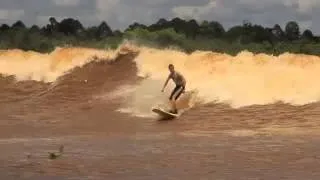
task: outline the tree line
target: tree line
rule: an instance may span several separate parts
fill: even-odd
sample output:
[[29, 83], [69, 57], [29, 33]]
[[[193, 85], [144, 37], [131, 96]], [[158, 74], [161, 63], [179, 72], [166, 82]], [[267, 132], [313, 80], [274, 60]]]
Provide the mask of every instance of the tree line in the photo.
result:
[[256, 52], [282, 53], [287, 51], [292, 52], [312, 54], [320, 54], [319, 50], [320, 36], [315, 36], [311, 30], [307, 29], [302, 32], [297, 22], [293, 21], [287, 22], [283, 30], [278, 23], [271, 27], [265, 27], [245, 21], [226, 30], [222, 24], [216, 21], [206, 21], [198, 22], [194, 19], [190, 20], [186, 20], [179, 18], [175, 18], [168, 20], [161, 18], [157, 22], [150, 25], [146, 25], [135, 22], [122, 31], [118, 30], [112, 30], [110, 26], [104, 21], [97, 26], [84, 27], [80, 21], [72, 18], [68, 18], [64, 19], [59, 22], [52, 16], [47, 25], [40, 27], [36, 25], [28, 27], [20, 20], [10, 26], [6, 24], [2, 24], [0, 28], [0, 49], [20, 48], [24, 50], [49, 51], [58, 46], [70, 45], [103, 48], [109, 47], [114, 48], [121, 43], [122, 39], [133, 39], [141, 43], [152, 45], [159, 47], [177, 46], [186, 51], [191, 51], [199, 49], [233, 53], [233, 54], [245, 49]]

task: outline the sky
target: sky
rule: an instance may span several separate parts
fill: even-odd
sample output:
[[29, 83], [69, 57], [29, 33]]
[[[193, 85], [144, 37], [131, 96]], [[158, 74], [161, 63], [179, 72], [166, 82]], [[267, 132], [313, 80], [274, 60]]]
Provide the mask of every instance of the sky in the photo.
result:
[[271, 27], [278, 23], [284, 30], [285, 24], [289, 21], [295, 21], [299, 23], [301, 30], [310, 29], [315, 35], [320, 35], [320, 0], [0, 0], [0, 24], [6, 23], [10, 25], [18, 20], [22, 20], [28, 27], [34, 24], [42, 26], [49, 23], [49, 18], [54, 17], [59, 21], [64, 18], [69, 17], [78, 19], [85, 26], [99, 25], [102, 21], [106, 21], [113, 30], [119, 29], [122, 30], [134, 22], [138, 22], [148, 25], [157, 22], [161, 17], [169, 20], [175, 17], [187, 19], [195, 19], [199, 22], [204, 20], [213, 21], [219, 21], [227, 29], [235, 25], [240, 25], [245, 20], [252, 22], [250, 23]]

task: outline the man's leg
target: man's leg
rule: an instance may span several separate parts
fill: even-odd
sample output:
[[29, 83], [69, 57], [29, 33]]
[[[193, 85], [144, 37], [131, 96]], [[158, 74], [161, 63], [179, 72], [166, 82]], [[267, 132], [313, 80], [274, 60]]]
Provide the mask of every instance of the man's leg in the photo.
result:
[[173, 110], [176, 115], [178, 113], [177, 104], [176, 103], [181, 94], [184, 92], [185, 87], [183, 86], [179, 86], [178, 91], [177, 89], [177, 94], [174, 100], [173, 106]]
[[176, 101], [185, 90], [185, 86], [180, 86], [180, 88], [178, 88], [176, 97], [175, 98]]
[[173, 90], [169, 98], [170, 101], [173, 100], [173, 97], [175, 93], [179, 90], [179, 86], [176, 86]]
[[177, 94], [175, 98], [174, 99], [173, 104], [172, 102], [173, 106], [173, 113], [176, 113], [177, 115], [178, 111], [176, 107], [176, 102], [177, 100], [184, 91], [185, 87], [183, 86], [177, 86], [176, 89], [176, 91], [175, 91]]
[[172, 92], [169, 98], [170, 102], [171, 102], [172, 110], [169, 112], [173, 113], [177, 113], [175, 102], [175, 99], [177, 99], [173, 97], [177, 91], [180, 91], [178, 90], [182, 87], [180, 86], [176, 86]]

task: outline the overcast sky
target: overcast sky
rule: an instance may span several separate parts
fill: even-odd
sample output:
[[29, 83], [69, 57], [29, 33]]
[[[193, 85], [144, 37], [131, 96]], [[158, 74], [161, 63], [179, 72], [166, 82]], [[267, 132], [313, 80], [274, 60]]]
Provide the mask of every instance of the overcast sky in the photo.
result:
[[226, 29], [234, 25], [241, 24], [243, 20], [248, 20], [253, 23], [260, 24], [266, 26], [272, 26], [279, 23], [283, 29], [287, 21], [293, 20], [298, 22], [302, 30], [307, 28], [312, 30], [316, 34], [320, 35], [320, 0], [0, 0], [0, 24], [4, 23], [11, 24], [18, 20], [23, 20], [28, 27], [32, 24], [43, 25], [48, 23], [49, 16], [55, 17], [59, 22], [62, 18], [69, 17], [76, 18], [80, 20], [84, 26], [97, 25], [102, 21], [106, 21], [110, 25], [113, 30], [126, 28], [130, 24], [136, 21], [140, 23], [149, 24], [156, 22], [160, 18], [170, 19], [174, 17], [187, 18], [193, 18], [197, 20], [213, 20], [221, 22]]

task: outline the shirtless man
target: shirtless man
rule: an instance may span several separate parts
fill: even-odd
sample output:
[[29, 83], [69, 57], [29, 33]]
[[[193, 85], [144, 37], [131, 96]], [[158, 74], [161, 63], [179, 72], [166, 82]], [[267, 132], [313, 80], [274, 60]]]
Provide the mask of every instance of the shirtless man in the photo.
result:
[[[162, 92], [164, 91], [165, 87], [166, 87], [169, 80], [172, 79], [176, 85], [176, 86], [172, 92], [169, 99], [172, 102], [173, 106], [173, 110], [170, 111], [170, 113], [174, 113], [177, 114], [178, 112], [176, 106], [176, 101], [183, 92], [185, 91], [186, 81], [182, 74], [178, 73], [180, 72], [175, 71], [174, 66], [171, 64], [170, 63], [168, 67], [170, 72], [170, 73], [163, 87]], [[173, 96], [176, 94], [175, 99]]]

